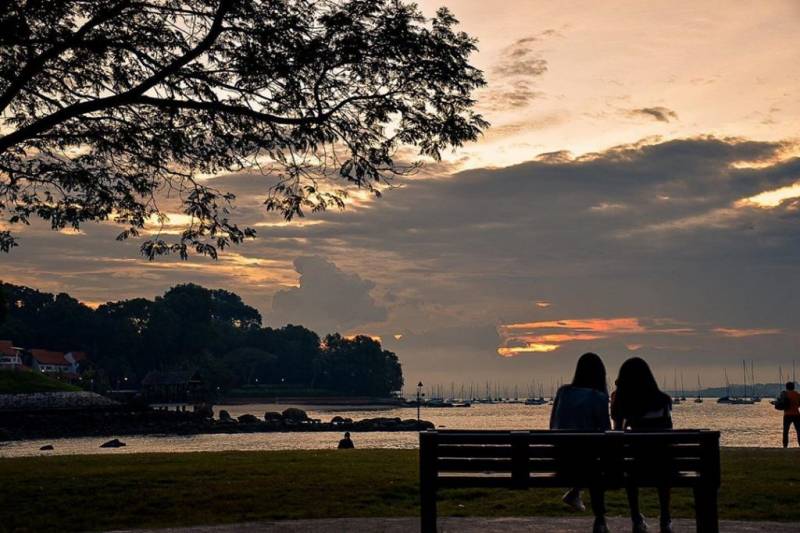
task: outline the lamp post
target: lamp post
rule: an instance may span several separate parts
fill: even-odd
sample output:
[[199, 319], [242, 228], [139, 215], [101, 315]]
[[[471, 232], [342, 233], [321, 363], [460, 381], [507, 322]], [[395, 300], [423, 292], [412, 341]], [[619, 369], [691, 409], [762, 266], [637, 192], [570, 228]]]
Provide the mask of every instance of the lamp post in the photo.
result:
[[416, 397], [417, 403], [417, 419], [419, 425], [420, 419], [420, 415], [421, 399], [424, 395], [422, 392], [423, 383], [420, 381], [417, 386], [417, 393]]

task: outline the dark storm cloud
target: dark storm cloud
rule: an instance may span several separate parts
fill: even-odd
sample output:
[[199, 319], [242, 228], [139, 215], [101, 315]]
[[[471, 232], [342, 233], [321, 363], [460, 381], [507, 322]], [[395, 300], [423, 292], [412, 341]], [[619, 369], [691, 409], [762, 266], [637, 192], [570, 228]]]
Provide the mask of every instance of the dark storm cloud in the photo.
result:
[[333, 332], [344, 332], [354, 327], [373, 322], [380, 322], [386, 319], [387, 315], [385, 308], [376, 304], [370, 293], [376, 284], [355, 274], [344, 272], [331, 262], [317, 256], [297, 257], [293, 264], [299, 276], [299, 286], [281, 290], [274, 295], [272, 305], [272, 321], [278, 323], [287, 323], [302, 324], [322, 333]]
[[[715, 240], [721, 248], [745, 237], [754, 239], [752, 248], [741, 243], [725, 253], [749, 254], [764, 246], [761, 237], [792, 240], [794, 232], [788, 231], [796, 216], [784, 210], [732, 209], [734, 201], [795, 182], [800, 172], [800, 165], [796, 159], [770, 165], [766, 163], [784, 148], [781, 144], [734, 141], [706, 138], [666, 142], [653, 145], [630, 145], [576, 159], [564, 153], [504, 169], [466, 171], [446, 179], [408, 181], [369, 208], [326, 213], [313, 218], [320, 224], [305, 227], [285, 226], [261, 229], [262, 238], [256, 247], [267, 246], [276, 238], [307, 238], [324, 246], [378, 250], [398, 256], [416, 255], [413, 271], [425, 272], [433, 265], [458, 266], [449, 276], [474, 277], [472, 271], [483, 272], [492, 262], [512, 260], [516, 263], [561, 261], [565, 255], [583, 255], [594, 249], [599, 259], [609, 254], [650, 253], [670, 248], [673, 258], [714, 256], [715, 247], [685, 248], [686, 242]], [[739, 162], [762, 162], [761, 168], [736, 168]], [[493, 273], [499, 278], [515, 277], [510, 270]], [[644, 236], [636, 233], [649, 228], [653, 234]]]
[[[430, 319], [442, 327], [459, 323], [481, 327], [545, 316], [552, 318], [627, 317], [673, 319], [695, 325], [698, 332], [687, 337], [662, 333], [565, 345], [553, 354], [526, 356], [532, 365], [557, 360], [592, 345], [624, 355], [631, 353], [626, 344], [640, 344], [658, 359], [714, 364], [720, 359], [746, 355], [757, 345], [765, 357], [781, 358], [790, 342], [782, 334], [732, 343], [710, 332], [712, 328], [776, 328], [790, 332], [799, 325], [790, 294], [795, 292], [800, 246], [797, 211], [786, 206], [770, 209], [733, 207], [738, 200], [794, 183], [800, 175], [800, 159], [769, 163], [786, 148], [782, 144], [708, 138], [699, 138], [652, 144], [629, 145], [575, 159], [564, 153], [508, 168], [466, 171], [446, 179], [410, 181], [368, 209], [324, 214], [322, 224], [304, 228], [304, 235], [334, 257], [344, 249], [362, 251], [364, 269], [380, 271], [379, 265], [388, 265], [393, 275], [381, 278], [381, 284], [400, 287], [427, 301], [446, 302], [471, 314], [443, 313]], [[541, 297], [553, 302], [551, 309], [535, 309], [532, 303]], [[474, 354], [485, 370], [498, 363]], [[288, 235], [297, 230], [282, 227], [276, 235]], [[436, 365], [426, 356], [424, 365]]]
[[666, 107], [660, 106], [656, 106], [652, 107], [647, 107], [628, 110], [626, 112], [627, 115], [634, 118], [645, 118], [667, 123], [673, 120], [678, 120], [678, 116], [676, 112]]

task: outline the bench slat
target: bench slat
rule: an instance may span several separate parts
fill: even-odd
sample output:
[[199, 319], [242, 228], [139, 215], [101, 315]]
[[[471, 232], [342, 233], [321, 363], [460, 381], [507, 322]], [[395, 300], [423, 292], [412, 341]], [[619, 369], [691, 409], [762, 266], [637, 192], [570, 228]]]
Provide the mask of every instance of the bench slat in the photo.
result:
[[[512, 449], [510, 445], [471, 445], [442, 444], [437, 446], [437, 456], [441, 458], [510, 458], [512, 454]], [[560, 459], [573, 457], [579, 452], [583, 455], [586, 451], [584, 447], [572, 446], [559, 447], [552, 445], [535, 445], [527, 447], [526, 451], [527, 457], [546, 459]], [[667, 452], [670, 456], [679, 457], [700, 457], [700, 448], [696, 447], [691, 450], [669, 447]], [[599, 453], [599, 449], [594, 451]]]
[[[437, 479], [438, 487], [445, 488], [498, 487], [513, 488], [512, 479], [508, 473], [489, 475], [477, 475], [473, 473], [464, 473], [463, 475], [453, 474], [441, 476]], [[564, 487], [582, 485], [587, 485], [587, 479], [583, 476], [566, 476], [549, 473], [542, 473], [528, 477], [525, 482], [525, 488]], [[634, 480], [637, 486], [648, 488], [652, 487], [669, 486], [675, 488], [690, 488], [698, 486], [698, 476], [690, 473], [681, 473], [666, 478], [654, 478], [645, 476], [639, 477]], [[625, 485], [617, 480], [608, 480], [602, 479], [594, 481], [600, 483], [604, 487], [610, 489], [620, 489]]]
[[487, 471], [498, 472], [511, 472], [512, 468], [512, 462], [510, 458], [506, 459], [443, 459], [439, 458], [437, 462], [437, 467], [440, 472], [483, 472]]
[[483, 457], [488, 458], [492, 457], [501, 458], [511, 458], [511, 454], [512, 450], [510, 445], [497, 446], [489, 445], [441, 445], [437, 447], [437, 455], [440, 457], [456, 458], [465, 457]]
[[524, 434], [529, 445], [563, 445], [570, 442], [575, 442], [577, 446], [583, 447], [590, 446], [594, 443], [599, 444], [605, 442], [606, 433], [598, 432], [560, 432], [556, 431], [539, 433], [531, 432], [499, 432], [495, 431], [489, 432], [456, 432], [451, 430], [450, 432], [430, 432], [435, 435], [435, 440], [439, 445], [452, 444], [460, 444], [471, 445], [480, 444], [511, 445], [512, 439], [512, 434]]

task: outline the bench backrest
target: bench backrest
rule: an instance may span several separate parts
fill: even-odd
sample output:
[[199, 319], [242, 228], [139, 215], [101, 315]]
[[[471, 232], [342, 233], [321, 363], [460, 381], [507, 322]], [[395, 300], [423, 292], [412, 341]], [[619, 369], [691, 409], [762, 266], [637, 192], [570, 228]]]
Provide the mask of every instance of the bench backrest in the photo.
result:
[[703, 430], [681, 430], [658, 432], [585, 432], [536, 430], [530, 431], [481, 431], [442, 430], [420, 432], [420, 473], [432, 476], [438, 486], [491, 486], [524, 488], [532, 486], [594, 486], [617, 487], [630, 483], [640, 486], [693, 486], [706, 485], [719, 486], [719, 432]]

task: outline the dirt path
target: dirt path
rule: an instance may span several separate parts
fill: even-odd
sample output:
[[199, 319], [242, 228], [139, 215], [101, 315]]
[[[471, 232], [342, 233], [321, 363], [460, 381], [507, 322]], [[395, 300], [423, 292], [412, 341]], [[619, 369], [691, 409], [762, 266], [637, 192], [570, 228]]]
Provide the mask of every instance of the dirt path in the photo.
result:
[[[251, 533], [258, 532], [281, 533], [411, 533], [419, 531], [419, 522], [417, 518], [345, 518], [343, 519], [327, 519], [246, 523], [217, 526], [205, 526], [186, 528], [175, 528], [145, 531], [154, 533]], [[592, 522], [590, 518], [558, 518], [535, 517], [531, 518], [442, 518], [439, 523], [441, 533], [583, 533], [591, 531]], [[800, 532], [800, 523], [720, 521], [720, 531], [724, 533], [745, 533]], [[612, 533], [630, 531], [630, 521], [623, 518], [609, 518], [609, 526]], [[689, 533], [695, 531], [693, 520], [679, 519], [674, 522], [675, 533]], [[650, 521], [651, 531], [658, 531], [657, 518]]]

